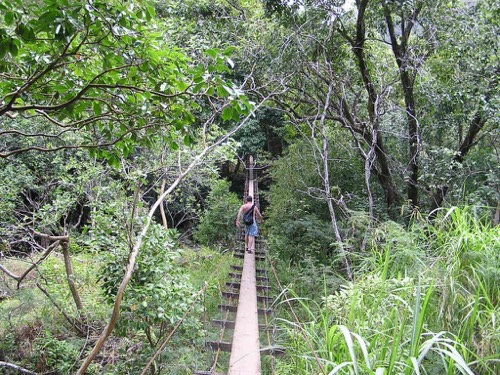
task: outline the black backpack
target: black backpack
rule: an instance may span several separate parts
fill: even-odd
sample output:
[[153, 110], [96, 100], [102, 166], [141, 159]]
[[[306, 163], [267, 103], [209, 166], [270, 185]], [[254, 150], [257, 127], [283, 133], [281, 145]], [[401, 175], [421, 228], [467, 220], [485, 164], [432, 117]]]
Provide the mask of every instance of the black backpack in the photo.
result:
[[255, 204], [253, 204], [251, 208], [243, 215], [243, 223], [246, 225], [252, 225], [254, 222], [254, 210]]

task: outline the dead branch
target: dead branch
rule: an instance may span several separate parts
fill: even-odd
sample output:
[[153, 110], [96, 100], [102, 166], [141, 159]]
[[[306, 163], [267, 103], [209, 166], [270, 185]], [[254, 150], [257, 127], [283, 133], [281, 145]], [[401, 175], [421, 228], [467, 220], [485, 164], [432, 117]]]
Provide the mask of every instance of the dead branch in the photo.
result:
[[0, 362], [0, 367], [4, 367], [16, 370], [24, 374], [37, 375], [37, 373], [31, 371], [14, 364], [1, 361]]

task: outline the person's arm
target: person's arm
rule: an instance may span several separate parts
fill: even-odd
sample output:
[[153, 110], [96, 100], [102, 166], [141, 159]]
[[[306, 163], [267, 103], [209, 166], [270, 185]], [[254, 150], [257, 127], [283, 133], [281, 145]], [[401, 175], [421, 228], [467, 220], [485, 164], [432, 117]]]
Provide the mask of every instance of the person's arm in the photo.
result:
[[264, 221], [263, 217], [260, 212], [260, 211], [256, 205], [255, 210], [256, 215], [259, 219], [260, 223], [264, 223]]
[[236, 220], [236, 225], [238, 228], [242, 225], [241, 224], [240, 220], [243, 208], [243, 206], [241, 206], [238, 212]]

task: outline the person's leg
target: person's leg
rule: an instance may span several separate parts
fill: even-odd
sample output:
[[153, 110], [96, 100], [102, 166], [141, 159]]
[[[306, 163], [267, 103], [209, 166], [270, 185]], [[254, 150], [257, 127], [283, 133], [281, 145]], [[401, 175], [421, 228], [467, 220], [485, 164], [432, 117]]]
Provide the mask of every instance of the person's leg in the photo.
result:
[[245, 251], [248, 250], [249, 246], [249, 237], [247, 233], [245, 236]]
[[255, 249], [255, 237], [250, 235], [249, 234], [248, 243], [248, 248], [249, 252], [253, 253]]

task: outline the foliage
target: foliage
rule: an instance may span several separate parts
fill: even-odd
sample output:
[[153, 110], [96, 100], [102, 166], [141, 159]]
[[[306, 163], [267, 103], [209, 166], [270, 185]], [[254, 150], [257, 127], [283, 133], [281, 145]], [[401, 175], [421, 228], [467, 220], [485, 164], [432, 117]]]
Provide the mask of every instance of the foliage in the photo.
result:
[[[182, 254], [179, 249], [175, 249], [175, 244], [177, 233], [172, 230], [165, 230], [159, 225], [153, 225], [150, 229], [131, 281], [128, 287], [122, 306], [122, 317], [118, 323], [118, 331], [125, 336], [129, 330], [141, 330], [145, 332], [152, 347], [154, 347], [162, 333], [162, 328], [170, 327], [178, 321], [193, 301], [193, 287], [188, 277], [178, 263]], [[102, 288], [107, 301], [113, 302], [119, 285], [123, 277], [123, 270], [128, 259], [128, 252], [126, 247], [116, 249], [105, 256], [105, 261], [101, 270]]]
[[[431, 15], [431, 19], [440, 24], [435, 30], [435, 36], [432, 43], [438, 48], [430, 57], [425, 67], [423, 77], [418, 86], [421, 93], [420, 101], [423, 117], [422, 135], [424, 139], [422, 158], [422, 184], [428, 188], [435, 188], [448, 182], [451, 184], [450, 189], [449, 204], [459, 204], [464, 198], [468, 199], [468, 204], [496, 206], [498, 199], [498, 157], [494, 151], [499, 135], [498, 117], [494, 114], [498, 112], [498, 55], [490, 51], [498, 47], [490, 44], [497, 32], [498, 24], [493, 19], [497, 5], [490, 1], [482, 1], [473, 6], [456, 4], [454, 11]], [[488, 120], [483, 129], [483, 137], [477, 139], [477, 147], [470, 150], [468, 158], [462, 162], [456, 148], [469, 136], [470, 124], [474, 118], [483, 118]]]
[[269, 107], [263, 107], [257, 113], [255, 118], [247, 122], [236, 134], [234, 138], [241, 143], [237, 154], [242, 157], [246, 155], [252, 155], [260, 160], [263, 151], [267, 151], [274, 155], [278, 155], [282, 152], [284, 132], [283, 133], [284, 121], [283, 114], [275, 108]]
[[258, 121], [253, 119], [248, 122], [236, 135], [236, 139], [241, 143], [241, 145], [238, 151], [238, 154], [243, 156], [248, 155], [252, 155], [257, 156], [264, 147], [266, 139], [265, 134], [261, 130]]
[[[262, 200], [269, 202], [265, 229], [286, 285], [305, 297], [317, 297], [321, 284], [325, 290], [324, 301], [295, 300], [307, 334], [330, 373], [372, 373], [457, 373], [459, 367], [487, 375], [499, 372], [498, 290], [500, 286], [498, 255], [499, 231], [489, 225], [491, 208], [497, 206], [500, 177], [498, 157], [498, 1], [484, 0], [473, 5], [439, 1], [392, 2], [362, 1], [344, 7], [341, 1], [284, 2], [271, 0], [203, 1], [0, 1], [0, 247], [2, 264], [20, 275], [30, 257], [36, 259], [48, 244], [32, 235], [33, 229], [53, 234], [70, 234], [75, 283], [83, 297], [84, 311], [92, 336], [101, 329], [110, 308], [97, 288], [105, 288], [105, 299], [112, 301], [136, 233], [149, 204], [157, 198], [161, 181], [171, 184], [196, 156], [249, 113], [253, 105], [241, 90], [248, 89], [255, 98], [272, 98], [238, 134], [242, 154], [266, 151], [279, 158], [271, 164], [272, 189]], [[226, 275], [231, 257], [226, 248], [177, 249], [177, 236], [155, 225], [150, 230], [133, 279], [126, 292], [118, 336], [107, 343], [93, 373], [137, 373], [161, 339], [194, 300], [193, 293], [208, 282], [204, 305], [208, 315], [217, 309], [225, 279], [209, 277], [219, 264]], [[0, 278], [0, 356], [33, 370], [71, 372], [74, 361], [89, 348], [69, 328], [52, 302], [62, 306], [74, 318], [61, 256], [54, 251], [17, 289], [14, 281]], [[239, 204], [225, 180], [217, 183], [204, 201], [221, 163], [234, 155], [233, 140], [194, 172], [164, 201], [169, 225], [188, 231], [206, 206], [196, 233], [198, 242], [232, 247], [235, 215]], [[209, 356], [203, 350], [203, 334], [212, 334], [198, 305], [186, 326], [157, 361], [157, 373], [192, 373], [196, 358]], [[342, 236], [351, 253], [356, 279], [346, 286], [336, 271], [339, 265], [317, 157], [318, 125], [322, 112], [328, 141], [331, 186]], [[279, 364], [279, 374], [319, 372], [297, 324], [285, 322], [287, 356]], [[403, 196], [409, 163], [419, 163], [417, 187], [424, 199], [408, 226], [402, 225]], [[409, 157], [405, 87], [400, 75], [410, 74], [418, 123], [418, 158]], [[436, 211], [433, 224], [420, 220], [439, 190], [446, 195], [445, 203], [477, 206]], [[377, 219], [384, 220], [388, 203], [387, 191], [394, 187], [393, 221], [374, 221], [367, 213], [367, 182], [372, 185]], [[409, 40], [402, 34], [390, 42], [389, 17], [401, 23], [394, 32], [412, 31]], [[402, 41], [407, 54], [396, 60], [394, 48]], [[50, 296], [50, 300], [33, 286], [36, 280]], [[101, 266], [102, 284], [96, 280], [96, 266]], [[364, 160], [373, 145], [376, 158]], [[380, 140], [371, 138], [378, 126]], [[41, 353], [36, 364], [33, 347]], [[21, 250], [24, 258], [12, 259]], [[366, 166], [372, 176], [365, 180]]]
[[[14, 363], [34, 371], [58, 371], [62, 373], [71, 373], [83, 346], [84, 341], [63, 316], [53, 302], [64, 309], [64, 313], [75, 320], [81, 318], [74, 308], [67, 283], [62, 256], [54, 251], [50, 257], [37, 267], [17, 289], [15, 280], [0, 279], [0, 290], [8, 286], [9, 293], [8, 298], [0, 302], [0, 335], [5, 338], [0, 349], [5, 361]], [[97, 288], [97, 267], [94, 256], [84, 253], [78, 253], [73, 262], [74, 280], [83, 299], [86, 321], [92, 330], [98, 329], [109, 312]], [[2, 258], [2, 265], [17, 274], [23, 273], [28, 264], [27, 257], [21, 258]], [[40, 289], [35, 287], [36, 282], [50, 295], [50, 301]], [[31, 254], [35, 259], [38, 254]]]
[[410, 374], [415, 372], [438, 373], [442, 371], [449, 371], [454, 367], [469, 374], [473, 374], [465, 359], [468, 354], [465, 348], [455, 336], [442, 332], [431, 332], [427, 326], [430, 318], [428, 309], [432, 288], [420, 296], [421, 292], [412, 279], [394, 280], [382, 280], [375, 277], [369, 277], [354, 284], [347, 285], [333, 295], [327, 296], [322, 306], [312, 304], [306, 300], [298, 300], [308, 314], [308, 322], [300, 327], [290, 322], [287, 329], [291, 345], [289, 349], [292, 363], [280, 363], [280, 373], [310, 373], [319, 366], [314, 360], [313, 352], [304, 339], [306, 336], [329, 374], [362, 374], [405, 373]]
[[270, 53], [279, 51], [263, 74], [287, 87], [276, 101], [300, 125], [318, 119], [323, 110], [336, 128], [341, 129], [342, 139], [351, 139], [351, 147], [356, 144], [360, 151], [356, 157], [365, 158], [375, 143], [373, 160], [369, 161], [372, 185], [377, 203], [375, 210], [378, 217], [383, 219], [386, 208], [392, 220], [398, 220], [399, 209], [407, 203], [402, 199], [404, 183], [408, 185], [407, 193], [413, 204], [423, 211], [442, 205], [445, 196], [454, 205], [467, 194], [474, 202], [495, 206], [498, 199], [497, 175], [498, 155], [493, 145], [498, 143], [498, 119], [494, 114], [498, 105], [498, 66], [497, 43], [490, 49], [498, 24], [493, 20], [496, 7], [491, 0], [472, 5], [461, 2], [424, 1], [410, 2], [379, 2], [367, 1], [346, 3], [334, 1], [318, 1], [288, 2], [265, 0], [266, 10], [276, 16], [283, 30], [268, 41]]
[[[356, 270], [356, 281], [343, 285], [333, 293], [326, 287], [323, 301], [300, 298], [295, 295], [304, 323], [301, 330], [295, 323], [285, 321], [287, 335], [285, 341], [290, 346], [291, 356], [281, 363], [284, 374], [292, 368], [299, 373], [309, 373], [317, 368], [313, 355], [303, 336], [302, 328], [330, 373], [382, 373], [382, 367], [386, 373], [474, 373], [495, 374], [499, 365], [494, 359], [500, 344], [499, 330], [496, 322], [498, 314], [498, 257], [499, 229], [489, 227], [489, 219], [478, 215], [474, 207], [444, 209], [433, 225], [416, 222], [410, 231], [395, 223], [385, 223], [373, 229], [372, 244]], [[301, 297], [310, 297], [308, 289], [302, 289]]]
[[0, 189], [5, 194], [0, 204], [0, 211], [4, 219], [0, 223], [0, 231], [9, 244], [8, 246], [13, 252], [18, 251], [28, 252], [33, 250], [40, 251], [40, 244], [32, 238], [32, 232], [27, 228], [35, 221], [39, 230], [54, 234], [61, 234], [65, 232], [79, 233], [84, 226], [89, 224], [91, 208], [100, 203], [94, 188], [109, 169], [94, 159], [90, 159], [85, 152], [76, 150], [62, 150], [51, 154], [18, 155], [13, 163], [2, 159], [2, 165]]
[[205, 245], [216, 243], [228, 244], [234, 241], [236, 215], [240, 205], [240, 201], [237, 196], [229, 191], [229, 183], [225, 180], [219, 180], [213, 182], [211, 190], [206, 200], [205, 204], [207, 208], [203, 213], [199, 224], [195, 233], [195, 239]]
[[60, 373], [70, 373], [74, 370], [75, 364], [75, 358], [78, 358], [81, 345], [81, 342], [61, 340], [60, 338], [55, 337], [49, 332], [45, 332], [45, 334], [37, 338], [34, 343], [34, 351], [36, 354], [35, 360], [39, 363], [38, 368], [42, 367]]
[[[5, 21], [0, 28], [0, 50], [4, 58], [0, 67], [7, 77], [0, 86], [0, 121], [12, 127], [0, 133], [4, 142], [0, 156], [4, 157], [28, 150], [56, 150], [62, 147], [79, 147], [94, 148], [113, 165], [119, 165], [120, 155], [129, 156], [137, 145], [149, 146], [158, 139], [157, 128], [168, 128], [169, 132], [161, 140], [175, 148], [181, 142], [192, 144], [194, 140], [191, 131], [196, 119], [195, 115], [201, 108], [196, 98], [223, 98], [223, 118], [237, 118], [249, 109], [250, 104], [240, 91], [221, 78], [221, 74], [230, 72], [227, 62], [232, 49], [207, 49], [207, 65], [193, 63], [187, 55], [161, 38], [161, 22], [156, 22], [154, 8], [134, 2], [125, 4], [118, 2], [76, 3], [49, 1], [42, 8], [34, 1], [23, 6], [20, 1], [10, 2], [1, 1], [0, 7], [6, 14]], [[35, 134], [28, 132], [5, 119], [6, 114], [13, 119], [17, 116], [38, 116], [50, 122], [49, 129]], [[17, 150], [13, 143], [12, 134], [37, 140], [37, 144]], [[61, 136], [68, 132], [77, 135], [76, 139], [67, 141]], [[45, 140], [59, 140], [58, 144], [44, 145]]]
[[[31, 277], [29, 282], [19, 290], [15, 290], [14, 285], [8, 299], [0, 301], [0, 334], [3, 339], [0, 344], [0, 353], [2, 360], [20, 365], [33, 371], [57, 371], [61, 373], [71, 373], [75, 370], [74, 366], [85, 344], [84, 340], [76, 335], [61, 318], [60, 314], [41, 292], [33, 286]], [[217, 330], [207, 323], [203, 329], [199, 322], [203, 321], [205, 314], [215, 318], [221, 299], [220, 292], [228, 278], [232, 255], [217, 248], [213, 249], [204, 247], [200, 249], [184, 248], [172, 256], [173, 260], [172, 267], [183, 271], [182, 280], [177, 277], [178, 271], [172, 271], [173, 275], [181, 281], [188, 277], [193, 289], [188, 297], [192, 299], [194, 290], [199, 290], [208, 282], [207, 290], [204, 295], [205, 311], [201, 311], [201, 298], [196, 306], [157, 362], [157, 371], [166, 374], [182, 374], [200, 368], [200, 363], [210, 363], [212, 354], [203, 350], [204, 346], [203, 334], [206, 330]], [[115, 336], [103, 349], [101, 357], [89, 369], [89, 374], [126, 374], [139, 372], [155, 351], [147, 344], [147, 338], [141, 329], [136, 330], [136, 322], [132, 323], [126, 337]], [[96, 250], [89, 254], [87, 250], [77, 255], [74, 264], [75, 279], [81, 293], [90, 330], [94, 333], [101, 329], [110, 311], [109, 307], [103, 300], [101, 283], [97, 282], [98, 270], [103, 265], [103, 259]], [[44, 277], [38, 280], [60, 305], [71, 307], [64, 277], [60, 272], [63, 266], [61, 258], [56, 255], [48, 259], [40, 269]], [[2, 264], [19, 274], [18, 268], [25, 269], [25, 263], [20, 260], [3, 260]], [[172, 325], [167, 322], [163, 333], [169, 333]], [[209, 277], [217, 270], [217, 275], [226, 275], [225, 278]], [[120, 319], [127, 319], [130, 313], [126, 311]], [[0, 288], [4, 287], [5, 278], [0, 278]], [[164, 233], [163, 228], [157, 232]], [[9, 284], [16, 284], [12, 280]]]
[[[327, 262], [333, 253], [331, 244], [335, 242], [335, 237], [331, 227], [327, 204], [321, 194], [321, 182], [317, 172], [317, 161], [309, 143], [306, 139], [302, 139], [289, 146], [285, 157], [274, 162], [271, 173], [272, 183], [268, 197], [271, 206], [267, 209], [268, 221], [270, 228], [269, 238], [271, 246], [285, 260], [292, 260], [296, 261], [308, 256], [312, 256]], [[331, 164], [330, 179], [336, 185], [332, 187], [333, 195], [339, 200], [350, 199], [354, 207], [362, 200], [363, 188], [363, 183], [357, 171], [360, 166], [351, 162], [349, 166], [345, 161], [346, 154], [342, 155], [343, 148], [331, 149], [332, 157], [339, 162]], [[340, 143], [332, 133], [332, 141], [335, 145]], [[346, 168], [338, 168], [339, 164], [343, 164]]]

